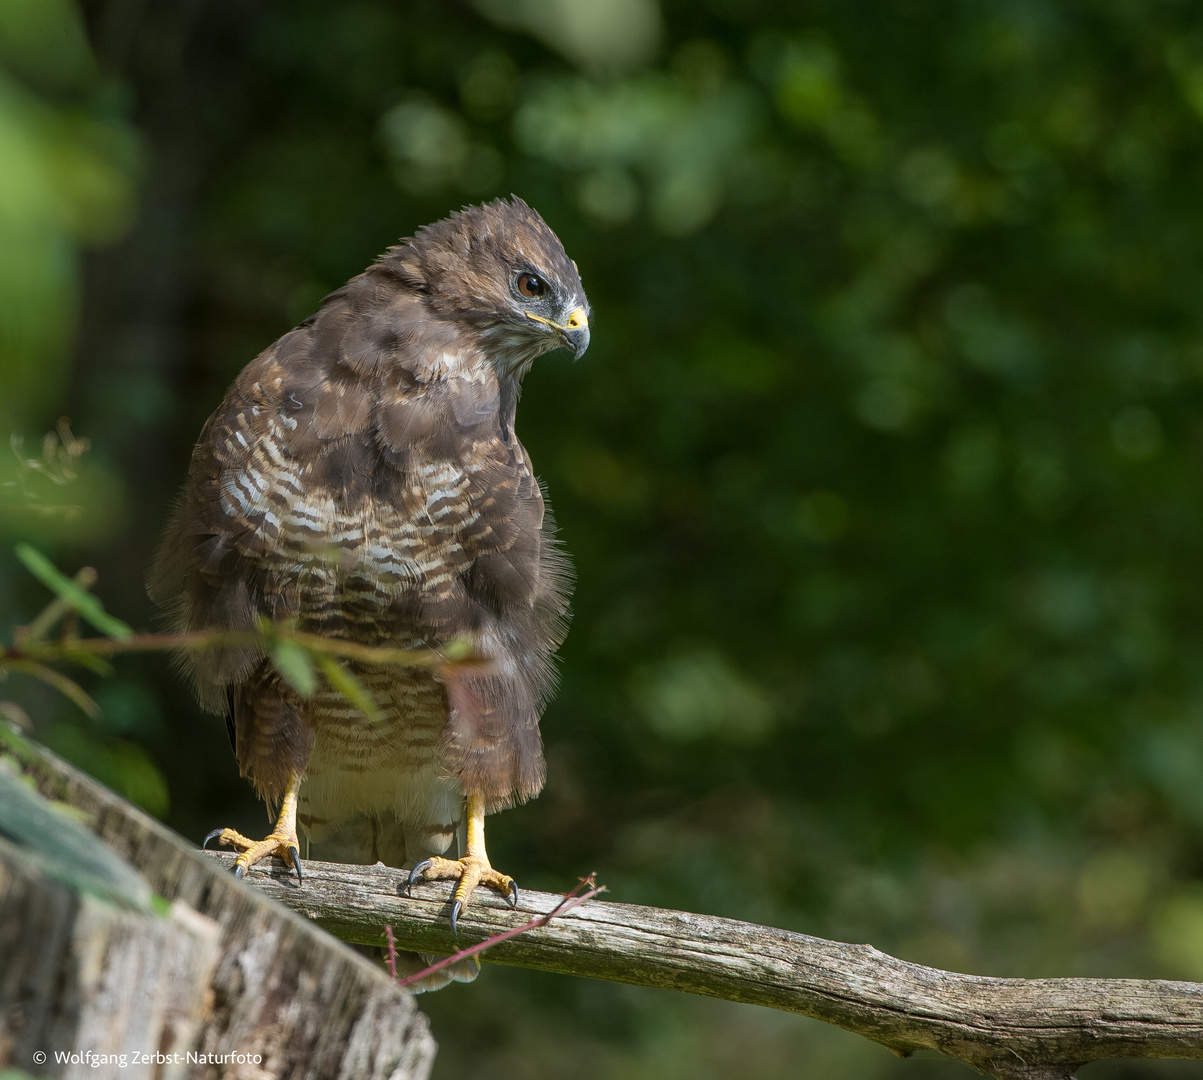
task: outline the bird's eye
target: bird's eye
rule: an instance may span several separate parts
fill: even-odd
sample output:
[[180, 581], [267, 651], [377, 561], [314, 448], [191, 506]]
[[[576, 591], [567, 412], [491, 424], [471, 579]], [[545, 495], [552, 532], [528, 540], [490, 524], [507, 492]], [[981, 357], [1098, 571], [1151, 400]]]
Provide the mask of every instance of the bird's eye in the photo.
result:
[[536, 275], [529, 273], [522, 273], [517, 279], [516, 284], [519, 292], [524, 296], [530, 298], [536, 298], [544, 295], [547, 289], [545, 282]]

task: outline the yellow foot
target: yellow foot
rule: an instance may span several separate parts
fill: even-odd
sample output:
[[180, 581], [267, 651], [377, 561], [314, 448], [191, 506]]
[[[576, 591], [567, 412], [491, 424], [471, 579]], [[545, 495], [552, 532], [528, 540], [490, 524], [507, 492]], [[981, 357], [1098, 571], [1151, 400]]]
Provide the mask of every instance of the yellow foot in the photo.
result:
[[461, 860], [450, 860], [439, 857], [428, 858], [417, 864], [410, 873], [408, 886], [419, 880], [457, 880], [458, 884], [453, 894], [450, 918], [452, 933], [456, 932], [457, 920], [468, 898], [479, 883], [494, 889], [508, 900], [510, 907], [517, 907], [518, 889], [513, 879], [493, 869], [485, 855], [469, 851]]
[[233, 869], [234, 876], [242, 877], [246, 870], [267, 856], [274, 854], [297, 872], [299, 882], [302, 878], [298, 841], [295, 832], [290, 834], [274, 831], [263, 840], [255, 841], [230, 828], [215, 829], [205, 837], [202, 847], [207, 847], [211, 841], [216, 840], [218, 844], [239, 848], [241, 852], [235, 862]]
[[235, 861], [233, 872], [236, 877], [242, 877], [247, 869], [268, 855], [274, 854], [295, 870], [300, 882], [302, 877], [296, 826], [297, 802], [301, 780], [299, 774], [290, 775], [275, 827], [269, 836], [260, 841], [254, 841], [229, 828], [217, 829], [208, 834], [201, 847], [206, 847], [210, 841], [216, 839], [219, 844], [239, 848], [241, 852]]

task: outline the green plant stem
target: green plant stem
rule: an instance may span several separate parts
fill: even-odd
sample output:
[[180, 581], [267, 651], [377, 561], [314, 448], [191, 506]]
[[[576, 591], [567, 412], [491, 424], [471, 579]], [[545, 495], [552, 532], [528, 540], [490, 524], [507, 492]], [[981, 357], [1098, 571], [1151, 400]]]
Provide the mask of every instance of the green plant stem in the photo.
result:
[[[26, 627], [21, 628], [19, 642], [24, 645], [41, 640], [57, 622], [75, 611], [69, 599], [59, 595]], [[98, 576], [96, 570], [90, 567], [82, 567], [72, 580], [73, 584], [84, 590], [88, 590], [96, 583]]]
[[[434, 668], [448, 664], [449, 659], [445, 653], [431, 649], [403, 649], [386, 646], [373, 646], [297, 631], [277, 628], [270, 632], [209, 630], [178, 634], [136, 634], [127, 638], [75, 638], [51, 642], [33, 642], [8, 646], [0, 645], [0, 663], [24, 660], [44, 662], [62, 661], [77, 662], [87, 657], [140, 652], [157, 652], [190, 649], [202, 650], [235, 647], [269, 647], [273, 641], [287, 641], [316, 653], [370, 665], [388, 665]], [[484, 663], [469, 657], [453, 661], [457, 664]]]

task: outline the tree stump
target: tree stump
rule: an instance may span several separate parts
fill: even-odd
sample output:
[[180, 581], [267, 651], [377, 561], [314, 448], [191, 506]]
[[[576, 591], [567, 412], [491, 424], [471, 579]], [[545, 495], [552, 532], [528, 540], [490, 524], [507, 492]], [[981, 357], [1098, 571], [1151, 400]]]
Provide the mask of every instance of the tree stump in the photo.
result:
[[201, 856], [163, 826], [41, 749], [0, 730], [0, 1066], [38, 1076], [72, 1078], [233, 1078], [237, 1080], [425, 1080], [434, 1061], [435, 1043], [411, 995], [360, 954]]

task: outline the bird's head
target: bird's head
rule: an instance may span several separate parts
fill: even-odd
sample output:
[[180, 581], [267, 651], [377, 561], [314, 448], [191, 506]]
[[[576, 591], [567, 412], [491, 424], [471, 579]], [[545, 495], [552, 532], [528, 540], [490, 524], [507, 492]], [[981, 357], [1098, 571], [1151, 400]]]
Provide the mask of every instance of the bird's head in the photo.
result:
[[389, 253], [389, 260], [437, 316], [471, 323], [483, 338], [500, 373], [521, 376], [539, 355], [560, 347], [568, 347], [578, 360], [590, 344], [589, 308], [575, 263], [567, 256], [560, 241], [537, 212], [516, 196], [465, 209], [419, 230], [411, 239]]

